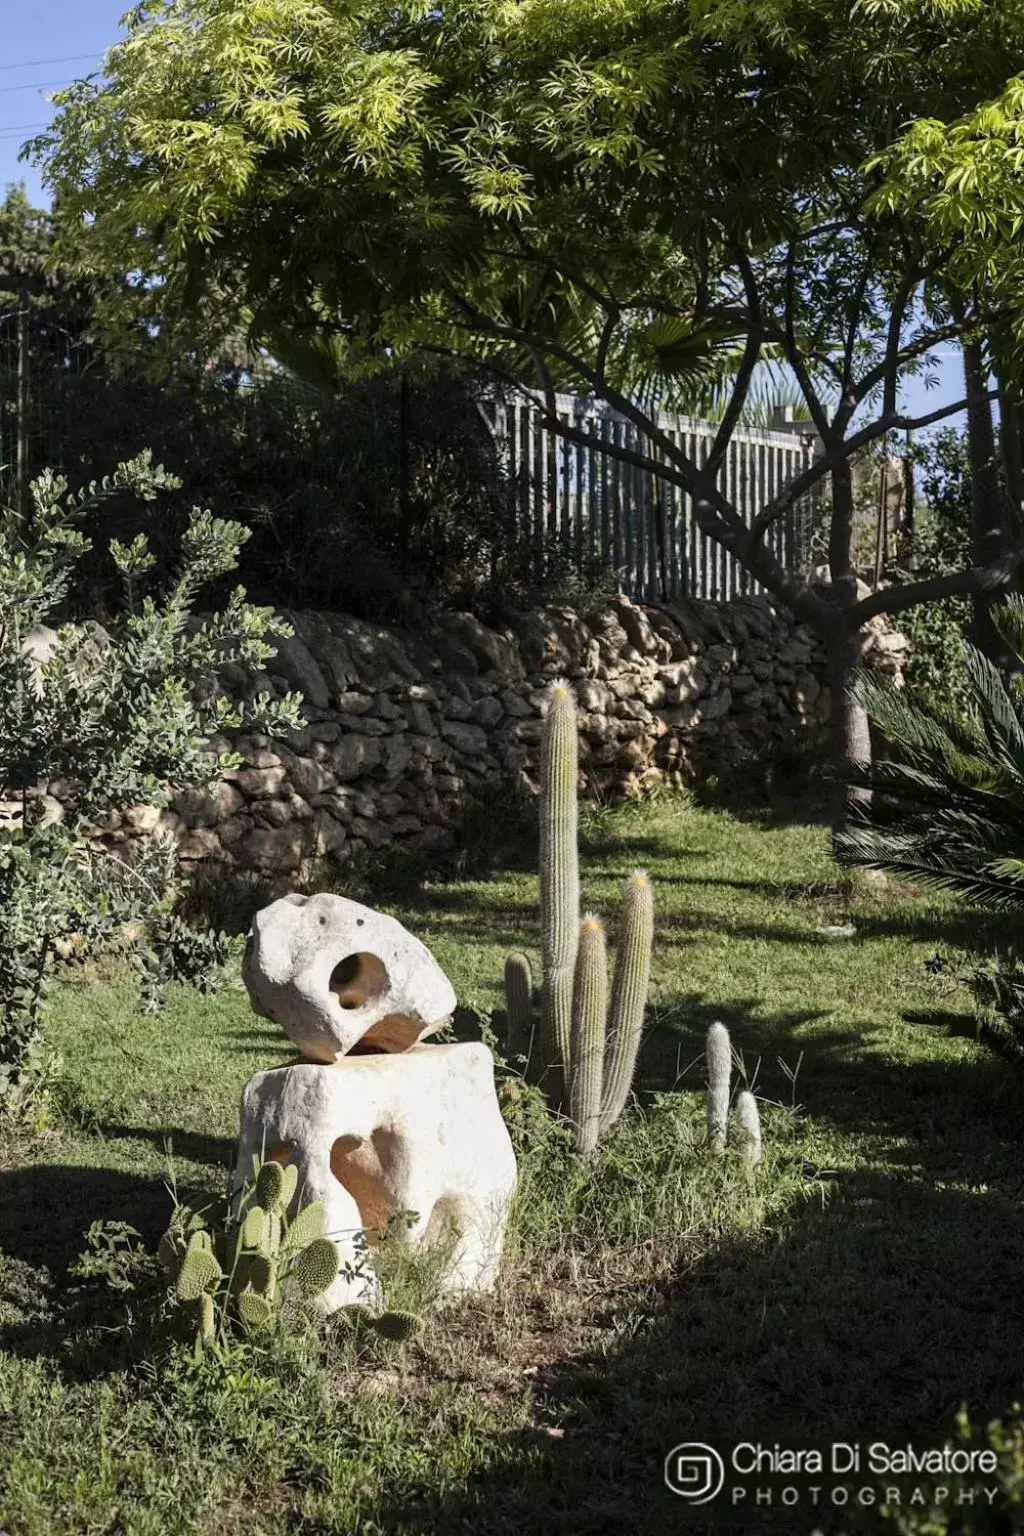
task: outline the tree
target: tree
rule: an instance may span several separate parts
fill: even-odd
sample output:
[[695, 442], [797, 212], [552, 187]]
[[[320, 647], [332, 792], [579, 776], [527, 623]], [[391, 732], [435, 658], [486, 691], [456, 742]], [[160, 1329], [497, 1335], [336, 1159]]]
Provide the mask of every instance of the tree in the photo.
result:
[[[684, 11], [661, 0], [542, 4], [479, 0], [440, 7], [375, 0], [148, 0], [130, 14], [127, 41], [107, 55], [106, 77], [62, 92], [53, 129], [33, 146], [61, 203], [67, 252], [92, 270], [147, 272], [149, 301], [164, 314], [191, 313], [201, 328], [242, 317], [254, 335], [326, 338], [351, 370], [377, 371], [413, 353], [483, 363], [510, 386], [540, 391], [547, 424], [565, 438], [578, 435], [553, 409], [559, 387], [592, 394], [620, 411], [644, 434], [644, 449], [604, 448], [687, 492], [699, 526], [826, 642], [831, 666], [835, 750], [847, 760], [870, 756], [867, 719], [848, 688], [868, 619], [944, 595], [999, 591], [1011, 581], [1022, 553], [1001, 524], [974, 566], [863, 596], [853, 564], [852, 456], [895, 431], [940, 420], [959, 405], [909, 418], [898, 407], [900, 383], [938, 344], [1001, 324], [1013, 300], [971, 280], [915, 214], [868, 199], [884, 185], [884, 156], [907, 120], [969, 112], [1024, 65], [1024, 17], [970, 0], [861, 0], [853, 6], [833, 0], [712, 0]], [[825, 451], [748, 526], [719, 475], [759, 363], [781, 358], [794, 374]], [[803, 495], [828, 482], [830, 581], [822, 588], [778, 563], [766, 532]], [[659, 429], [656, 409], [674, 390], [728, 379], [729, 398], [708, 457], [699, 461]]]

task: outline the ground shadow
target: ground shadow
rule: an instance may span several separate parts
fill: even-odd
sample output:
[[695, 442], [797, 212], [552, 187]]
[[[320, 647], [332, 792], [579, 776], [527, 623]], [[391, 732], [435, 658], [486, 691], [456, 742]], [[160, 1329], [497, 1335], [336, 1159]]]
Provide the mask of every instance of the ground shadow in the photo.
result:
[[[489, 1536], [663, 1535], [667, 1532], [782, 1531], [793, 1534], [838, 1529], [826, 1510], [754, 1507], [753, 1487], [774, 1480], [729, 1477], [723, 1498], [705, 1509], [691, 1509], [663, 1488], [663, 1463], [669, 1448], [691, 1440], [728, 1452], [741, 1441], [823, 1448], [835, 1441], [941, 1446], [963, 1402], [981, 1419], [1003, 1412], [1019, 1394], [1024, 1358], [1019, 1277], [1024, 1241], [1017, 1202], [867, 1173], [848, 1173], [834, 1179], [828, 1205], [808, 1202], [781, 1236], [732, 1242], [687, 1268], [654, 1301], [643, 1327], [605, 1333], [608, 1343], [539, 1372], [534, 1410], [560, 1431], [509, 1435], [499, 1464], [424, 1512], [422, 1526], [411, 1521], [408, 1506], [385, 1513], [385, 1530], [463, 1530]], [[733, 1485], [748, 1489], [746, 1504], [730, 1507]], [[774, 1479], [809, 1488], [821, 1478]]]
[[[704, 1029], [712, 1017], [724, 1019], [747, 1060], [761, 1059], [762, 1092], [788, 1096], [793, 1086], [776, 1061], [800, 1057], [799, 1096], [827, 1148], [830, 1128], [872, 1143], [872, 1166], [846, 1166], [817, 1169], [817, 1193], [763, 1226], [681, 1266], [671, 1281], [644, 1299], [611, 1291], [588, 1350], [539, 1368], [533, 1382], [533, 1419], [552, 1428], [510, 1433], [489, 1469], [441, 1497], [382, 1511], [381, 1526], [389, 1532], [451, 1530], [506, 1536], [662, 1536], [668, 1532], [780, 1531], [794, 1536], [845, 1529], [835, 1511], [755, 1506], [751, 1479], [731, 1479], [750, 1496], [734, 1509], [726, 1497], [705, 1509], [691, 1508], [664, 1489], [662, 1474], [665, 1454], [683, 1441], [700, 1441], [726, 1451], [741, 1440], [812, 1448], [838, 1441], [941, 1446], [962, 1403], [983, 1423], [1019, 1399], [1024, 1378], [1024, 1220], [1024, 1175], [1018, 1154], [1024, 1091], [999, 1060], [893, 1060], [870, 1034], [822, 1031], [811, 1011], [764, 1017], [746, 997], [712, 1005], [695, 993], [673, 1000], [678, 1026], [662, 1031], [692, 1065], [688, 1086], [700, 1086]], [[640, 1069], [647, 1090], [657, 1087], [657, 1059], [648, 1058]]]
[[161, 1153], [166, 1153], [172, 1158], [221, 1169], [232, 1165], [237, 1149], [236, 1139], [193, 1132], [174, 1127], [164, 1128], [147, 1128], [114, 1123], [101, 1123], [97, 1129], [105, 1139], [146, 1142]]

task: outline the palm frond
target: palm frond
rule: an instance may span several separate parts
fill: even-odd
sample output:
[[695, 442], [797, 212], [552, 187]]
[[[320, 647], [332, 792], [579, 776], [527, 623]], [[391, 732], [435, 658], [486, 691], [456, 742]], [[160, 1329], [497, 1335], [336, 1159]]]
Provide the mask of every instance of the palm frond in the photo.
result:
[[[975, 648], [967, 647], [972, 710], [959, 719], [863, 672], [855, 680], [855, 692], [886, 749], [874, 763], [849, 765], [840, 775], [846, 784], [873, 792], [870, 807], [834, 836], [835, 855], [841, 862], [892, 872], [932, 886], [955, 891], [976, 902], [999, 907], [1024, 906], [1024, 693]], [[1024, 657], [1024, 601], [1015, 597], [994, 614], [997, 629], [1014, 652]]]

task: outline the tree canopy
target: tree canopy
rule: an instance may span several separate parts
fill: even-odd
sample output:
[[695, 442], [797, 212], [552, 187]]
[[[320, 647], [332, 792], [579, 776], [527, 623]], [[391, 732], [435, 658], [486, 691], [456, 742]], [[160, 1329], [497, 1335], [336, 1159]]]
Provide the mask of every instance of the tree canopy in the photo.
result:
[[[60, 202], [66, 251], [88, 271], [141, 271], [154, 312], [189, 314], [197, 331], [244, 322], [254, 336], [329, 349], [346, 368], [375, 371], [411, 354], [483, 361], [500, 379], [541, 392], [550, 426], [570, 437], [552, 403], [559, 387], [592, 394], [618, 409], [646, 434], [647, 452], [610, 448], [686, 490], [701, 528], [830, 641], [840, 681], [850, 666], [858, 627], [873, 614], [938, 595], [1004, 586], [1021, 558], [999, 519], [979, 542], [973, 569], [863, 597], [853, 568], [850, 457], [911, 420], [899, 408], [899, 386], [937, 344], [1005, 324], [1015, 298], [936, 234], [932, 216], [887, 191], [917, 123], [969, 118], [1024, 68], [1024, 6], [969, 0], [698, 0], [684, 8], [664, 0], [461, 0], [442, 6], [374, 0], [146, 0], [129, 15], [127, 40], [108, 54], [104, 76], [63, 92], [53, 130], [35, 143]], [[748, 527], [718, 477], [758, 364], [775, 357], [794, 371], [825, 454]], [[832, 503], [829, 591], [780, 566], [764, 535], [799, 495], [828, 476]], [[727, 381], [729, 399], [708, 459], [699, 463], [658, 429], [655, 406], [710, 380]]]

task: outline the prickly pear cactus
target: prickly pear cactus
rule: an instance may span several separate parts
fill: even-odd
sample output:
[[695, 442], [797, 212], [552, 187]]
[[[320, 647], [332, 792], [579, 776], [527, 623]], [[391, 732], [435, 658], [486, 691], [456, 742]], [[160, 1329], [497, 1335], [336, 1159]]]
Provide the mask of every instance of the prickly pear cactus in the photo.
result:
[[420, 1332], [424, 1325], [423, 1319], [418, 1315], [409, 1311], [393, 1310], [381, 1314], [373, 1319], [373, 1327], [382, 1337], [395, 1342], [405, 1342]]
[[312, 1299], [326, 1291], [337, 1277], [341, 1265], [337, 1246], [326, 1237], [318, 1237], [298, 1253], [292, 1271], [304, 1296], [308, 1299]]
[[303, 1207], [291, 1221], [282, 1237], [281, 1249], [286, 1253], [303, 1248], [322, 1235], [325, 1216], [324, 1208], [321, 1202], [315, 1201]]
[[320, 1201], [302, 1207], [289, 1219], [288, 1210], [297, 1195], [297, 1168], [267, 1161], [259, 1169], [248, 1205], [243, 1197], [242, 1214], [215, 1232], [181, 1209], [158, 1247], [158, 1256], [169, 1276], [175, 1328], [197, 1340], [196, 1348], [213, 1341], [232, 1319], [249, 1334], [270, 1327], [280, 1314], [282, 1302], [291, 1282], [302, 1300], [314, 1300], [333, 1284], [340, 1270], [340, 1257], [336, 1245], [323, 1235], [324, 1211]]
[[274, 1308], [266, 1296], [254, 1290], [247, 1289], [242, 1291], [237, 1300], [238, 1313], [245, 1327], [251, 1331], [257, 1331], [269, 1327], [274, 1317]]
[[223, 1275], [221, 1267], [209, 1246], [196, 1240], [201, 1234], [196, 1234], [187, 1247], [175, 1282], [174, 1291], [177, 1300], [183, 1302], [198, 1302], [203, 1294], [216, 1288]]

